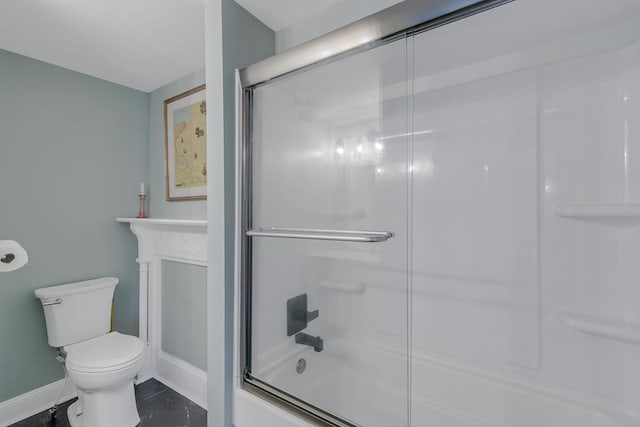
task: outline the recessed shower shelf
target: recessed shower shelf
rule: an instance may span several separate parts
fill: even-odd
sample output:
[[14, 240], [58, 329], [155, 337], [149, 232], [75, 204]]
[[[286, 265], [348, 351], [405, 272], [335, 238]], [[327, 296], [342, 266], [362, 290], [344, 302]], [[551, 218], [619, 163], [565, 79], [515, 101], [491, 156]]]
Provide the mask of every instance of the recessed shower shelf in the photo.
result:
[[334, 251], [326, 251], [309, 253], [308, 256], [313, 257], [325, 258], [333, 260], [345, 261], [350, 262], [367, 263], [376, 264], [381, 262], [380, 254], [376, 253], [365, 252], [349, 251], [342, 251], [336, 250]]
[[337, 219], [360, 219], [366, 217], [367, 211], [363, 208], [356, 208], [354, 209], [344, 210], [324, 209], [319, 212], [323, 216], [332, 218]]
[[640, 344], [640, 323], [628, 319], [610, 318], [595, 316], [588, 314], [566, 311], [557, 311], [556, 314], [563, 323], [570, 327], [585, 333], [636, 344]]
[[358, 294], [364, 293], [366, 289], [366, 284], [361, 282], [357, 283], [346, 282], [324, 281], [320, 281], [318, 285], [322, 288], [338, 292]]
[[560, 204], [555, 207], [554, 211], [558, 216], [580, 220], [596, 222], [605, 225], [624, 227], [640, 226], [640, 204], [624, 204]]

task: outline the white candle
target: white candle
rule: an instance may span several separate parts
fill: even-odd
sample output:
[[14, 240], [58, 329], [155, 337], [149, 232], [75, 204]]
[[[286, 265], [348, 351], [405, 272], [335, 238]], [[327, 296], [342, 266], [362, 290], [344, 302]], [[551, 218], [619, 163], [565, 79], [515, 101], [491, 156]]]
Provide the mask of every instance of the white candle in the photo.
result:
[[144, 182], [140, 182], [140, 193], [138, 194], [143, 195], [147, 194], [145, 193], [145, 189]]

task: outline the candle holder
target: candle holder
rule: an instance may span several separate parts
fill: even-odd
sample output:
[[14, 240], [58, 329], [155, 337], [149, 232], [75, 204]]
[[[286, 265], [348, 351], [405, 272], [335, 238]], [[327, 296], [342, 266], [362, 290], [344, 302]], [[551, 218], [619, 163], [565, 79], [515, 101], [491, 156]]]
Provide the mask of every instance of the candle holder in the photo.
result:
[[139, 212], [137, 218], [147, 218], [147, 215], [145, 211], [145, 200], [147, 196], [143, 194], [140, 194], [139, 197], [140, 203]]

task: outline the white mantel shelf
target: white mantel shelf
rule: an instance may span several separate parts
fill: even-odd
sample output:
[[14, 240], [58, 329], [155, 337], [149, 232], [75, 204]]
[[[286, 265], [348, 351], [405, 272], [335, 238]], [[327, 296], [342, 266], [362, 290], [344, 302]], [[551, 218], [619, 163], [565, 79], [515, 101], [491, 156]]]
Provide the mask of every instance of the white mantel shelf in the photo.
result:
[[135, 224], [141, 224], [175, 226], [183, 226], [206, 227], [207, 225], [207, 220], [172, 219], [145, 218], [116, 218], [116, 222]]

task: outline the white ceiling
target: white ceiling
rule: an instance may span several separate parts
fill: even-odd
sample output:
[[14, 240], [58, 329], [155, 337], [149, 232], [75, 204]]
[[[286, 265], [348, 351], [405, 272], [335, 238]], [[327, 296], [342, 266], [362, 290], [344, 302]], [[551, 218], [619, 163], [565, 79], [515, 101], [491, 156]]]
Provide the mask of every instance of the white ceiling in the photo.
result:
[[204, 67], [204, 0], [0, 0], [0, 48], [129, 87], [148, 92]]
[[343, 2], [345, 0], [234, 0], [272, 29], [278, 31], [288, 26], [312, 15], [336, 3]]
[[[0, 0], [0, 48], [142, 91], [149, 92], [204, 67], [204, 5], [207, 0]], [[337, 3], [351, 4], [361, 0], [235, 0], [242, 6], [275, 31], [285, 28]]]

